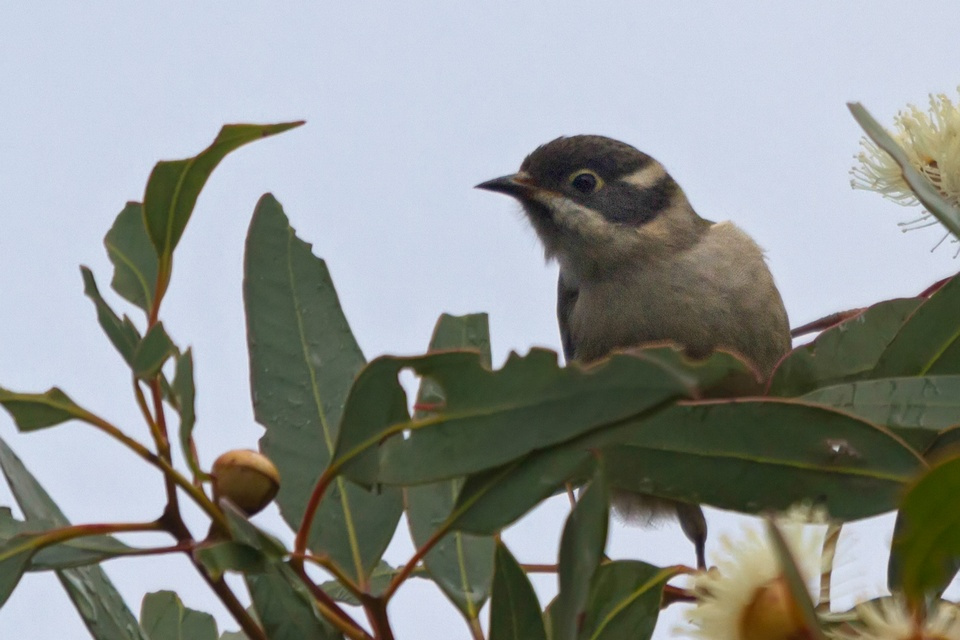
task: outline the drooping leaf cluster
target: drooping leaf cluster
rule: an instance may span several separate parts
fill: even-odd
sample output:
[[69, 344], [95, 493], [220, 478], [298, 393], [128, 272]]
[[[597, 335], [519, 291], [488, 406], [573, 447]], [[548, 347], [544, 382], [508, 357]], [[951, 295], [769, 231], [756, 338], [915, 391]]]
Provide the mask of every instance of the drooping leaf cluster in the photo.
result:
[[[56, 571], [94, 639], [219, 638], [212, 616], [186, 608], [175, 593], [147, 594], [137, 619], [97, 565], [109, 558], [154, 552], [120, 543], [109, 532], [167, 530], [226, 602], [224, 572], [244, 574], [252, 612], [234, 612], [246, 635], [229, 632], [219, 637], [296, 638], [389, 638], [390, 598], [410, 576], [431, 580], [463, 616], [474, 639], [647, 639], [656, 625], [665, 584], [683, 569], [605, 557], [611, 490], [627, 490], [752, 514], [783, 510], [801, 501], [824, 508], [836, 523], [900, 509], [890, 563], [891, 585], [916, 600], [941, 593], [960, 565], [960, 517], [954, 497], [960, 489], [960, 302], [960, 276], [923, 296], [879, 302], [788, 353], [768, 381], [758, 380], [751, 365], [724, 351], [694, 362], [670, 344], [636, 348], [587, 367], [560, 365], [554, 352], [537, 348], [492, 367], [487, 315], [441, 316], [423, 356], [383, 356], [367, 362], [343, 313], [327, 266], [295, 232], [277, 199], [265, 194], [254, 210], [245, 247], [243, 297], [246, 314], [252, 400], [256, 419], [265, 431], [259, 446], [280, 471], [279, 511], [298, 539], [290, 550], [227, 502], [214, 503], [197, 484], [209, 479], [194, 451], [194, 361], [164, 330], [158, 311], [171, 280], [174, 253], [204, 182], [225, 154], [247, 142], [292, 128], [295, 124], [226, 126], [210, 147], [192, 159], [159, 163], [148, 180], [143, 203], [128, 202], [105, 237], [115, 292], [144, 312], [143, 324], [113, 310], [86, 267], [82, 282], [106, 336], [129, 368], [136, 387], [156, 390], [158, 406], [142, 408], [157, 440], [151, 450], [54, 387], [43, 394], [0, 389], [0, 402], [23, 433], [78, 419], [118, 439], [160, 471], [159, 479], [206, 510], [213, 522], [208, 537], [198, 540], [175, 523], [176, 501], [158, 507], [158, 522], [110, 528], [71, 524], [4, 442], [0, 441], [0, 465], [26, 520], [0, 509], [0, 603], [6, 600], [25, 571]], [[573, 486], [583, 487], [559, 537], [558, 596], [547, 606], [538, 600], [525, 570], [498, 535], [544, 500]], [[405, 566], [391, 567], [382, 557], [405, 513], [416, 554]], [[165, 408], [179, 415], [178, 437], [169, 439], [158, 422]], [[171, 439], [182, 449], [192, 481], [174, 468], [169, 452]], [[421, 381], [412, 403], [400, 379], [409, 370]], [[318, 564], [330, 578], [317, 584], [304, 564]], [[371, 627], [361, 627], [349, 612], [363, 606]]]

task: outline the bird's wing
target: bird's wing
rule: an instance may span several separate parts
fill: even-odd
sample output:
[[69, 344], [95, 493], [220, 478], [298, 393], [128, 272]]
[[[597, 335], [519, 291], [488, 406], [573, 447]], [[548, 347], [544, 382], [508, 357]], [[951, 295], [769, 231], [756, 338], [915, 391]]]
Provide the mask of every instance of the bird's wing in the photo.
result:
[[566, 284], [561, 273], [558, 282], [557, 313], [560, 332], [565, 359], [567, 364], [575, 358], [575, 347], [570, 329], [570, 320], [578, 295], [578, 290]]

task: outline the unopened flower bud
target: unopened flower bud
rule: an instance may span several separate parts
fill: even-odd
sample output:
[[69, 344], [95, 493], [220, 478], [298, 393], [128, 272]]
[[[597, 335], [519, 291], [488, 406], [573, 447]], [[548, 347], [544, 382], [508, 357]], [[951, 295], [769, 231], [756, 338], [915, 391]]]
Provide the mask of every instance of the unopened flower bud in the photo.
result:
[[279, 471], [267, 457], [256, 451], [239, 449], [229, 451], [218, 457], [212, 467], [214, 493], [215, 499], [226, 498], [248, 515], [256, 514], [269, 504], [278, 492], [280, 483]]

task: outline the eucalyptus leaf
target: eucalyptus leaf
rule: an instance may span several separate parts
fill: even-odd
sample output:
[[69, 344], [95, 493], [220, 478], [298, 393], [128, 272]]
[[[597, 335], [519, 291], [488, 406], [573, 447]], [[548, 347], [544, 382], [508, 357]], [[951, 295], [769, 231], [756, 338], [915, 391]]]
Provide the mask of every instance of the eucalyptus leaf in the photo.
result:
[[918, 308], [922, 301], [918, 298], [888, 300], [872, 305], [861, 313], [824, 331], [812, 341], [791, 351], [776, 368], [769, 383], [769, 394], [776, 396], [799, 396], [819, 388], [865, 377], [872, 371], [883, 352], [894, 338], [907, 318]]
[[177, 348], [165, 331], [162, 323], [158, 322], [152, 326], [134, 351], [131, 364], [134, 373], [139, 379], [148, 380], [153, 378], [159, 373], [161, 368], [168, 359], [177, 355]]
[[609, 515], [609, 493], [604, 475], [604, 465], [598, 465], [593, 478], [580, 497], [567, 519], [561, 537], [558, 568], [559, 590], [556, 602], [551, 609], [552, 640], [573, 640], [578, 637], [581, 623], [587, 606], [591, 583], [603, 557], [606, 544]]
[[942, 593], [955, 575], [960, 557], [960, 510], [956, 509], [956, 496], [960, 494], [960, 456], [945, 460], [931, 469], [914, 484], [905, 495], [901, 504], [898, 524], [890, 551], [897, 556], [898, 566], [892, 577], [899, 582], [898, 586], [911, 602], [918, 604], [928, 595]]
[[526, 574], [506, 547], [500, 542], [496, 547], [494, 575], [490, 607], [490, 617], [489, 640], [546, 640], [547, 637], [538, 598]]
[[[146, 640], [137, 620], [127, 607], [122, 597], [99, 566], [92, 565], [57, 571], [57, 575], [92, 637], [98, 640]], [[29, 523], [40, 523], [43, 528], [70, 526], [69, 522], [47, 493], [4, 441], [0, 438], [0, 466], [14, 496]]]
[[610, 485], [626, 490], [749, 513], [786, 509], [797, 502], [808, 501], [824, 506], [833, 518], [844, 520], [858, 519], [894, 509], [905, 486], [927, 467], [922, 458], [901, 440], [887, 430], [841, 411], [787, 399], [746, 399], [680, 404], [641, 420], [629, 422], [569, 445], [581, 448], [602, 447]]
[[[535, 348], [526, 356], [511, 355], [500, 370], [490, 370], [476, 352], [445, 352], [416, 357], [379, 357], [362, 371], [348, 397], [335, 456], [343, 465], [345, 474], [363, 484], [419, 484], [466, 475], [505, 464], [539, 449], [550, 447], [625, 419], [662, 408], [677, 399], [697, 394], [697, 379], [687, 371], [673, 369], [644, 356], [642, 352], [618, 354], [591, 367], [559, 367], [555, 352]], [[397, 376], [406, 367], [432, 380], [443, 389], [444, 407], [426, 419], [398, 420], [395, 412], [388, 409], [388, 401], [406, 403]], [[417, 432], [417, 437], [403, 438], [404, 432]]]
[[108, 256], [114, 267], [114, 272], [111, 286], [121, 296], [149, 314], [153, 302], [158, 272], [158, 260], [156, 250], [152, 244], [146, 230], [143, 208], [139, 202], [128, 202], [126, 206], [118, 215], [113, 225], [104, 238], [104, 244], [107, 250]]
[[886, 426], [899, 435], [916, 450], [923, 451], [933, 443], [941, 430], [960, 423], [960, 375], [944, 376], [905, 377], [858, 381], [818, 389], [803, 396], [802, 401], [829, 406], [849, 412], [875, 424]]
[[182, 160], [157, 162], [151, 173], [146, 186], [143, 205], [147, 232], [159, 258], [161, 270], [168, 271], [173, 251], [179, 241], [192, 213], [198, 197], [207, 180], [221, 160], [229, 153], [247, 143], [300, 126], [302, 121], [270, 125], [233, 124], [224, 126], [211, 145], [194, 157]]
[[910, 317], [884, 351], [872, 373], [875, 378], [902, 376], [960, 375], [960, 277], [954, 276], [930, 296]]
[[177, 594], [171, 591], [160, 591], [144, 595], [141, 607], [141, 625], [149, 640], [218, 640], [218, 633], [216, 622], [212, 615], [185, 607]]
[[84, 294], [93, 301], [97, 312], [98, 322], [112, 344], [121, 355], [126, 363], [132, 364], [134, 353], [141, 340], [141, 334], [128, 318], [121, 319], [106, 302], [100, 293], [91, 270], [87, 267], [81, 266], [81, 272], [84, 283]]
[[260, 573], [245, 575], [246, 580], [257, 616], [270, 640], [342, 640], [342, 635], [323, 619], [314, 604], [313, 598], [304, 585], [287, 565], [280, 563], [271, 563]]
[[201, 477], [202, 473], [192, 446], [193, 438], [193, 429], [196, 421], [195, 410], [195, 389], [192, 352], [190, 348], [176, 358], [176, 366], [174, 378], [171, 390], [176, 398], [180, 418], [179, 439], [183, 455], [195, 476]]
[[[316, 481], [330, 461], [348, 389], [365, 361], [351, 332], [324, 261], [312, 255], [311, 246], [297, 237], [279, 203], [268, 194], [259, 201], [249, 229], [245, 252], [244, 298], [254, 411], [257, 421], [267, 429], [261, 441], [262, 450], [276, 465], [283, 479], [277, 500], [282, 515], [292, 529], [298, 530]], [[394, 532], [402, 512], [401, 493], [393, 488], [374, 494], [342, 478], [337, 478], [326, 494], [313, 521], [308, 545], [316, 553], [326, 555], [357, 582], [362, 584], [379, 561]]]
[[42, 394], [30, 393], [19, 393], [0, 388], [0, 403], [10, 414], [19, 430], [23, 432], [33, 431], [57, 425], [73, 419], [87, 420], [91, 415], [75, 403], [60, 388], [54, 387]]
[[[476, 536], [452, 531], [438, 541], [423, 559], [426, 569], [438, 586], [468, 620], [476, 620], [490, 590], [493, 573], [494, 539], [488, 536]], [[414, 543], [418, 548], [425, 544], [449, 515], [457, 500], [463, 480], [459, 478], [435, 483], [405, 488], [404, 492], [407, 517]], [[430, 352], [462, 348], [475, 349], [488, 364], [490, 360], [490, 341], [487, 314], [473, 314], [459, 317], [444, 314], [438, 319], [429, 347]], [[442, 406], [444, 402], [442, 390], [430, 378], [423, 378], [417, 397], [418, 418], [423, 419], [429, 415], [428, 407]], [[415, 432], [410, 437], [414, 439], [420, 435]]]
[[652, 635], [659, 616], [663, 589], [667, 581], [679, 573], [678, 568], [662, 568], [639, 561], [621, 560], [602, 564], [596, 571], [591, 586], [584, 619], [578, 636], [579, 640], [618, 640], [628, 638], [635, 640], [648, 640]]

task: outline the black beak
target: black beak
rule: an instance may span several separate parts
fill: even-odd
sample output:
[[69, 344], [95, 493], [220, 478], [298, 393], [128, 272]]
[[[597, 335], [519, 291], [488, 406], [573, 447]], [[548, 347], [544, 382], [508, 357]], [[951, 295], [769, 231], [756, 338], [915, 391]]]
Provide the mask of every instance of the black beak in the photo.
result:
[[502, 193], [520, 199], [529, 199], [531, 195], [537, 188], [528, 174], [524, 172], [513, 174], [500, 177], [480, 183], [475, 188]]

